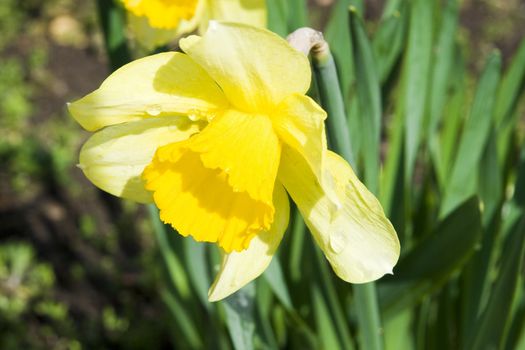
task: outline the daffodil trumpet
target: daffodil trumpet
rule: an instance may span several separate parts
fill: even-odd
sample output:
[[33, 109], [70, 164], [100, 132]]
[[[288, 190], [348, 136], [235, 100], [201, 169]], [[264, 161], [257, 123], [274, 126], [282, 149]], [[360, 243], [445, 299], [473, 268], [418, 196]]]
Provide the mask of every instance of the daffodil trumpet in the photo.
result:
[[266, 0], [121, 0], [127, 14], [128, 25], [132, 35], [140, 45], [148, 50], [152, 50], [157, 47], [165, 45], [179, 38], [183, 35], [197, 30], [202, 33], [206, 30], [209, 20], [222, 20], [248, 24], [264, 28], [267, 21]]
[[179, 41], [182, 51], [157, 54], [131, 62], [108, 77], [97, 90], [68, 106], [71, 114], [85, 129], [96, 132], [84, 145], [80, 153], [80, 169], [96, 186], [115, 195], [143, 203], [154, 202], [159, 209], [162, 221], [171, 225], [183, 236], [190, 236], [199, 241], [216, 243], [224, 253], [220, 270], [209, 292], [209, 300], [216, 301], [226, 297], [260, 275], [269, 264], [285, 232], [289, 217], [289, 195], [296, 204], [313, 236], [338, 276], [349, 283], [366, 283], [391, 272], [399, 256], [399, 242], [395, 231], [378, 201], [357, 178], [349, 164], [336, 154], [327, 149], [324, 122], [327, 114], [306, 93], [310, 85], [311, 73], [308, 58], [274, 33], [247, 25], [212, 21], [203, 37], [193, 35]]

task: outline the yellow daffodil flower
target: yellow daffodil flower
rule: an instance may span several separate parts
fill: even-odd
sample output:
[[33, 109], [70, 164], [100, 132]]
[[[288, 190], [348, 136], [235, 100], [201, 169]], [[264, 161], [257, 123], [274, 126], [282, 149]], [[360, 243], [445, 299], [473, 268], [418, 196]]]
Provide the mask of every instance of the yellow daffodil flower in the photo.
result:
[[209, 293], [210, 300], [219, 300], [231, 294], [261, 274], [271, 261], [288, 225], [289, 211], [288, 193], [299, 209], [308, 227], [338, 276], [347, 282], [362, 283], [374, 280], [391, 271], [399, 256], [399, 244], [395, 231], [378, 201], [358, 179], [347, 162], [334, 153], [327, 150], [324, 123], [327, 114], [306, 94], [310, 84], [311, 72], [307, 57], [294, 49], [282, 38], [266, 30], [240, 24], [212, 22], [205, 35], [188, 37], [180, 41], [181, 52], [162, 53], [137, 60], [119, 69], [104, 81], [99, 89], [68, 106], [71, 114], [87, 130], [96, 132], [84, 145], [80, 154], [80, 168], [95, 185], [114, 195], [145, 203], [153, 201], [160, 210], [161, 220], [170, 224], [183, 236], [192, 236], [196, 241], [214, 242], [222, 248], [224, 255], [221, 269]]
[[206, 30], [209, 20], [222, 20], [248, 24], [264, 28], [266, 24], [267, 17], [265, 0], [121, 0], [128, 14], [128, 21], [131, 31], [138, 42], [148, 50], [164, 45], [178, 38], [182, 35], [198, 29], [201, 33]]

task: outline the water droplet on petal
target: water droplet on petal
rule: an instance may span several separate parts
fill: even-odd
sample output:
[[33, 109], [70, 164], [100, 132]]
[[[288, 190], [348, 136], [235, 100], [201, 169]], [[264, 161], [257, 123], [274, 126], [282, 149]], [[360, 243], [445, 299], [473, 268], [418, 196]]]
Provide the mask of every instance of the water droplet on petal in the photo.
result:
[[200, 119], [200, 117], [196, 114], [189, 114], [188, 117], [191, 121], [196, 121]]
[[329, 239], [329, 245], [332, 250], [336, 253], [339, 253], [343, 251], [347, 243], [346, 237], [345, 233], [341, 230], [336, 230], [330, 234]]
[[158, 105], [152, 105], [147, 107], [146, 112], [149, 115], [154, 117], [160, 115], [162, 111], [162, 107]]

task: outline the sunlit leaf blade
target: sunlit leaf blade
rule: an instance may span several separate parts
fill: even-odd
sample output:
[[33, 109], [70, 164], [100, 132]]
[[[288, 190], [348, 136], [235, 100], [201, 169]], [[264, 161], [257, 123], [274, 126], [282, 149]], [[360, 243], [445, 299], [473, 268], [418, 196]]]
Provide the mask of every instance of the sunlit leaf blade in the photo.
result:
[[289, 10], [288, 13], [288, 28], [290, 32], [291, 32], [301, 27], [307, 26], [309, 21], [308, 18], [307, 8], [307, 4], [305, 0], [287, 0]]
[[403, 0], [387, 0], [384, 6], [382, 15], [382, 19], [388, 18], [394, 14], [405, 1]]
[[427, 88], [430, 75], [430, 61], [432, 49], [432, 34], [433, 28], [432, 7], [427, 0], [416, 0], [411, 2], [408, 41], [404, 65], [406, 77], [405, 81], [406, 85], [404, 98], [405, 124], [405, 174], [406, 184], [410, 183], [414, 169], [414, 165], [423, 131], [423, 120], [425, 103], [427, 96]]
[[439, 136], [439, 140], [429, 135], [431, 143], [437, 142], [439, 145], [430, 145], [431, 155], [436, 173], [440, 189], [443, 191], [447, 187], [453, 162], [457, 153], [458, 140], [462, 125], [465, 118], [466, 110], [465, 106], [467, 97], [466, 76], [466, 68], [462, 54], [456, 45], [453, 69], [450, 76], [456, 77], [450, 82], [450, 97], [445, 104], [443, 113], [444, 117], [443, 124]]
[[406, 41], [407, 20], [406, 11], [407, 7], [405, 2], [400, 2], [389, 16], [382, 19], [377, 30], [374, 35], [372, 43], [376, 59], [378, 74], [381, 82], [385, 82], [390, 75], [396, 63], [399, 59]]
[[389, 126], [388, 131], [389, 146], [386, 154], [386, 158], [382, 174], [380, 192], [380, 200], [384, 209], [395, 228], [400, 239], [402, 251], [404, 248], [405, 205], [404, 195], [405, 197], [404, 184], [404, 160], [403, 156], [404, 126], [404, 119], [401, 110], [397, 110]]
[[[323, 293], [324, 298], [327, 302], [330, 313], [336, 334], [343, 349], [350, 349], [353, 347], [351, 337], [341, 303], [337, 295], [333, 279], [332, 278], [333, 274], [330, 270], [326, 260], [320, 249], [314, 246], [317, 270], [317, 285], [320, 289], [318, 291]], [[361, 300], [374, 304], [375, 302], [375, 295], [367, 296], [361, 298]], [[363, 329], [362, 331], [366, 332], [367, 325], [361, 322], [360, 325]], [[376, 315], [368, 314], [367, 318], [372, 318]], [[364, 305], [360, 304], [357, 308], [363, 309]]]
[[209, 266], [206, 255], [206, 250], [207, 246], [201, 243], [199, 243], [190, 238], [183, 240], [183, 244], [185, 265], [191, 268], [191, 272], [188, 276], [201, 303], [206, 309], [211, 310], [211, 305], [208, 301], [208, 289], [212, 282], [209, 272], [208, 267]]
[[340, 83], [340, 90], [342, 95], [348, 121], [348, 129], [351, 136], [350, 140], [352, 149], [355, 155], [359, 154], [361, 140], [359, 119], [357, 100], [353, 92], [353, 87], [355, 83], [355, 77], [351, 38], [350, 31], [345, 29], [349, 27], [348, 16], [348, 10], [351, 3], [355, 7], [354, 1], [348, 0], [341, 0], [336, 2], [332, 9], [330, 19], [325, 29], [324, 34], [325, 38], [329, 44], [334, 59], [336, 63], [337, 71]]
[[285, 307], [291, 310], [293, 307], [289, 292], [286, 283], [284, 279], [280, 262], [278, 257], [274, 256], [270, 264], [263, 274], [264, 277], [279, 300]]
[[452, 170], [450, 178], [446, 187], [444, 196], [440, 211], [440, 216], [443, 217], [449, 213], [452, 209], [467, 198], [475, 193], [477, 181], [477, 171], [480, 165], [479, 163], [488, 138], [492, 120], [492, 115], [496, 91], [499, 81], [500, 76], [501, 60], [499, 53], [495, 52], [490, 55], [487, 61], [486, 65], [477, 87], [476, 93], [468, 119], [465, 124], [463, 133], [459, 142], [457, 154]]
[[519, 47], [512, 60], [508, 69], [504, 75], [501, 81], [496, 100], [494, 114], [497, 125], [506, 122], [511, 116], [512, 109], [515, 107], [520, 94], [524, 89], [523, 84], [525, 81], [525, 38], [523, 38]]
[[320, 338], [321, 346], [325, 349], [343, 349], [341, 345], [338, 340], [337, 334], [335, 332], [335, 328], [336, 328], [331, 319], [330, 312], [320, 291], [318, 287], [314, 285], [311, 290], [313, 295], [313, 305], [316, 324]]
[[385, 350], [397, 350], [399, 349], [410, 350], [414, 349], [412, 333], [412, 326], [413, 320], [411, 309], [406, 309], [384, 322], [385, 326]]
[[291, 220], [291, 229], [288, 231], [291, 237], [288, 261], [290, 275], [290, 279], [294, 282], [298, 282], [300, 279], [303, 272], [301, 266], [304, 256], [305, 236], [307, 233], [305, 224], [301, 215], [298, 209], [296, 207], [291, 211], [293, 220]]
[[266, 346], [270, 348], [278, 348], [278, 344], [276, 338], [272, 325], [270, 321], [274, 307], [272, 303], [274, 299], [272, 291], [268, 283], [263, 279], [259, 279], [256, 284], [256, 295], [255, 293], [257, 312], [257, 321], [256, 328]]
[[429, 87], [428, 130], [428, 140], [435, 137], [435, 133], [441, 118], [450, 82], [450, 74], [452, 70], [452, 66], [456, 63], [454, 59], [455, 41], [455, 35], [458, 19], [458, 7], [457, 0], [448, 0], [446, 7], [443, 12], [439, 30], [437, 45], [433, 51], [432, 63], [433, 61], [431, 83]]
[[326, 123], [327, 134], [331, 149], [339, 154], [355, 168], [355, 155], [353, 151], [348, 132], [348, 123], [345, 112], [343, 99], [333, 57], [330, 53], [319, 59], [314, 58], [313, 63], [314, 72], [318, 87], [321, 106], [325, 109], [329, 117], [327, 118]]
[[249, 350], [254, 348], [253, 343], [255, 327], [255, 321], [254, 317], [255, 307], [255, 302], [254, 298], [255, 294], [255, 287], [253, 283], [251, 283], [246, 286], [223, 301], [222, 304], [224, 306], [226, 314], [226, 322], [235, 350]]
[[377, 193], [378, 191], [380, 133], [382, 112], [379, 79], [376, 69], [376, 60], [365, 30], [364, 25], [360, 17], [354, 10], [350, 10], [349, 19], [352, 39], [356, 78], [359, 83], [356, 87], [359, 106], [359, 111], [361, 130], [363, 134], [362, 152], [362, 156], [364, 167], [364, 182], [372, 192]]
[[332, 10], [330, 19], [324, 32], [325, 38], [329, 44], [332, 53], [336, 62], [341, 85], [342, 89], [342, 93], [346, 100], [350, 94], [350, 87], [355, 78], [353, 70], [352, 57], [352, 47], [350, 33], [348, 30], [341, 30], [341, 28], [348, 28], [348, 17], [347, 12], [350, 4], [350, 0], [339, 0], [334, 6]]
[[468, 259], [474, 251], [479, 242], [481, 234], [481, 217], [478, 199], [474, 197], [466, 201], [441, 222], [432, 234], [415, 247], [401, 259], [394, 271], [394, 275], [383, 279], [378, 286], [381, 310], [384, 315], [389, 317], [399, 311], [417, 304], [424, 295], [438, 288], [452, 276]]
[[286, 37], [289, 33], [287, 23], [287, 15], [288, 9], [286, 0], [266, 0], [268, 17], [268, 29], [278, 34], [282, 37]]
[[511, 136], [515, 131], [515, 127], [518, 120], [519, 113], [516, 113], [516, 107], [525, 89], [525, 38], [522, 40], [519, 48], [512, 60], [510, 66], [505, 73], [503, 77], [499, 88], [495, 106], [494, 116], [498, 133], [498, 154], [501, 165], [506, 161], [508, 154], [508, 150], [511, 144], [512, 137]]

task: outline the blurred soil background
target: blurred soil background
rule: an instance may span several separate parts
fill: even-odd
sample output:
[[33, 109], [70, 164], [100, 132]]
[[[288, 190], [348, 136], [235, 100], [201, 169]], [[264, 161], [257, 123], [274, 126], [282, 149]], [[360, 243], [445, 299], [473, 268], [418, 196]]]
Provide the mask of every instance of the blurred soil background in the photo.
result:
[[[76, 165], [79, 149], [88, 136], [67, 114], [66, 103], [96, 89], [108, 74], [101, 33], [97, 22], [95, 1], [53, 0], [1, 0], [0, 5], [0, 139], [0, 349], [39, 349], [166, 348], [174, 344], [173, 322], [158, 295], [159, 286], [162, 282], [159, 260], [153, 236], [144, 209], [132, 203], [121, 201], [99, 191], [86, 180]], [[525, 32], [525, 0], [464, 0], [462, 6], [459, 39], [473, 73], [479, 70], [487, 54], [495, 48], [501, 50], [505, 63], [511, 58]], [[328, 17], [332, 0], [310, 2], [312, 26], [320, 29]], [[379, 19], [384, 1], [366, 0], [367, 26], [372, 34]]]

